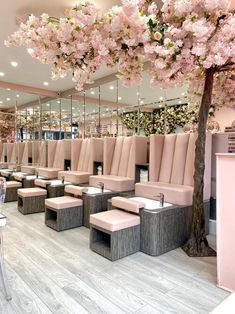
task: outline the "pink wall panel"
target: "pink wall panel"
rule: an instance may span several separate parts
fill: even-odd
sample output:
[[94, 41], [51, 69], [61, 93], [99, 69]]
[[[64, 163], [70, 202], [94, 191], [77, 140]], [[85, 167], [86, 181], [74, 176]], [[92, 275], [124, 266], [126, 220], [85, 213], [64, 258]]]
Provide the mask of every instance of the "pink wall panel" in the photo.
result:
[[217, 264], [218, 284], [220, 287], [230, 291], [235, 291], [235, 202], [234, 198], [235, 194], [235, 154], [218, 154], [217, 157]]
[[231, 8], [234, 9], [235, 9], [235, 0], [231, 0]]

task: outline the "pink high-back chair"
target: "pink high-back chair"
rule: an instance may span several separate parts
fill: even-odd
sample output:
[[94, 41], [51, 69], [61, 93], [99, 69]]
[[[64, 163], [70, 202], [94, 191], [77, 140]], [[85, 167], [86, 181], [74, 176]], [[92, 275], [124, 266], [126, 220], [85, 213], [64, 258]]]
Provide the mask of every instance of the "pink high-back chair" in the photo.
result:
[[90, 186], [98, 186], [101, 181], [104, 185], [104, 188], [114, 191], [121, 192], [134, 190], [135, 178], [135, 165], [138, 164], [146, 163], [147, 157], [147, 137], [141, 136], [134, 136], [130, 137], [104, 138], [104, 154], [103, 175], [91, 176], [89, 182]]
[[65, 159], [71, 159], [71, 140], [60, 140], [58, 141], [54, 140], [50, 140], [52, 141], [48, 141], [48, 167], [40, 167], [36, 168], [36, 173], [37, 171], [38, 175], [43, 177], [47, 179], [54, 179], [58, 177], [58, 172], [64, 170]]
[[[143, 183], [137, 183], [135, 186], [135, 195], [154, 199], [158, 197], [160, 193], [163, 193], [167, 202], [178, 205], [192, 205], [194, 179], [193, 181], [194, 170], [195, 144], [197, 134], [182, 134], [160, 135], [150, 135], [150, 154], [149, 177], [149, 182]], [[205, 166], [204, 187], [204, 199], [209, 201], [210, 197], [211, 163], [211, 134], [208, 132], [206, 142]]]
[[73, 140], [71, 146], [71, 170], [67, 171], [60, 171], [58, 176], [61, 180], [63, 176], [65, 180], [75, 184], [89, 183], [89, 178], [93, 173], [94, 161], [103, 161], [103, 139], [92, 138], [90, 139], [81, 139]]

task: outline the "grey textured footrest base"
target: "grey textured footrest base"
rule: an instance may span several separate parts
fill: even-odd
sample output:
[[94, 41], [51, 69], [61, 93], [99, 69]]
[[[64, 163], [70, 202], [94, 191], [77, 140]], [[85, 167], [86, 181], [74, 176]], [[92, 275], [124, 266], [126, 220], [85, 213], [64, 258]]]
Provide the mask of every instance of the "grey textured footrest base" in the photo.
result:
[[137, 252], [140, 250], [140, 225], [112, 232], [108, 231], [96, 226], [91, 225], [90, 232], [90, 248], [95, 252], [103, 256], [112, 261], [114, 261]]
[[45, 211], [45, 199], [48, 197], [45, 195], [39, 196], [25, 197], [23, 198], [18, 195], [18, 211], [25, 215], [27, 214], [31, 214]]
[[81, 206], [79, 207], [74, 207], [62, 209], [55, 209], [48, 207], [45, 208], [45, 224], [49, 227], [57, 231], [61, 231], [74, 228], [79, 227], [83, 225], [83, 207]]
[[17, 192], [18, 188], [16, 187], [10, 187], [12, 188], [7, 188], [6, 191], [5, 201], [4, 201], [5, 203], [10, 202], [17, 201]]

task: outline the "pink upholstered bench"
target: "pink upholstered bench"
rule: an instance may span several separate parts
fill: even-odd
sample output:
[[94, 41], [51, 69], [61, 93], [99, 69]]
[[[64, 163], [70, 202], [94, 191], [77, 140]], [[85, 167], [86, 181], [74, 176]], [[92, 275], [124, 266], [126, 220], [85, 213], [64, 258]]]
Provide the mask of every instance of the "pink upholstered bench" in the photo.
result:
[[45, 224], [49, 227], [57, 231], [61, 231], [82, 226], [83, 222], [83, 204], [82, 200], [74, 197], [68, 196], [63, 196], [61, 197], [53, 198], [45, 200]]
[[37, 179], [34, 182], [35, 186], [37, 186], [46, 189], [48, 194], [48, 198], [54, 198], [64, 196], [64, 194], [65, 186], [72, 183], [66, 181], [64, 182], [61, 180], [57, 179], [53, 180]]
[[22, 184], [20, 182], [14, 181], [7, 181], [6, 184], [6, 190], [5, 203], [8, 202], [18, 201], [17, 200], [17, 190], [22, 187]]
[[137, 252], [140, 248], [140, 217], [137, 215], [129, 213], [119, 210], [112, 210], [90, 215], [90, 248], [97, 253], [113, 261], [124, 257]]
[[23, 214], [29, 214], [41, 212], [44, 212], [45, 208], [44, 207], [44, 203], [47, 196], [47, 192], [45, 189], [34, 187], [36, 188], [32, 188], [18, 189], [18, 210]]
[[87, 187], [83, 187], [72, 185], [67, 185], [65, 188], [65, 193], [70, 194], [68, 195], [73, 195], [78, 197], [82, 196], [83, 193], [87, 192], [88, 188]]

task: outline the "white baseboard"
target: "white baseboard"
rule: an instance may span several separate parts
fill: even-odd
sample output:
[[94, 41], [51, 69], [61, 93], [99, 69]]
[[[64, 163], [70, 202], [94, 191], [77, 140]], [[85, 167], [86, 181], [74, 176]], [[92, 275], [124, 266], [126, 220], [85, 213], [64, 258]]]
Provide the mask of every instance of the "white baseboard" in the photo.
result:
[[216, 235], [216, 220], [210, 220], [209, 223], [209, 234]]

